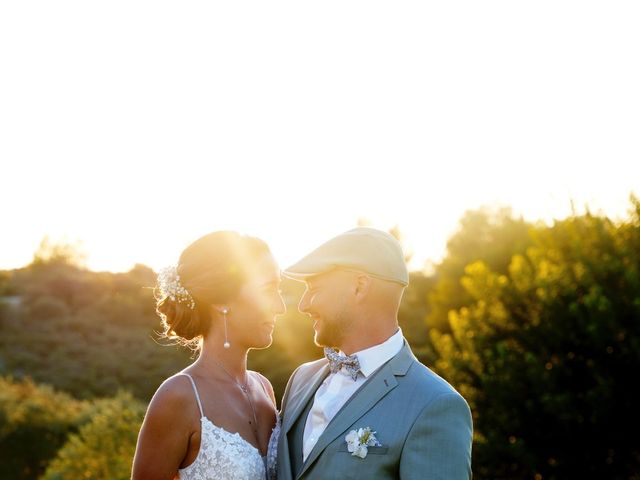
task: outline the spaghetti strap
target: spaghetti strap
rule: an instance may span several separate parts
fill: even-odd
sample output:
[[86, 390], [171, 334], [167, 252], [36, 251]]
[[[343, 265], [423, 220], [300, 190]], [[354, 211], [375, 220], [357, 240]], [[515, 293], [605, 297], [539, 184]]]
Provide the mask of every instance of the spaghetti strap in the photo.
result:
[[197, 388], [193, 379], [189, 374], [185, 373], [181, 373], [178, 375], [183, 375], [188, 377], [192, 385], [198, 405], [201, 414], [201, 418], [204, 417], [203, 409], [201, 403]]

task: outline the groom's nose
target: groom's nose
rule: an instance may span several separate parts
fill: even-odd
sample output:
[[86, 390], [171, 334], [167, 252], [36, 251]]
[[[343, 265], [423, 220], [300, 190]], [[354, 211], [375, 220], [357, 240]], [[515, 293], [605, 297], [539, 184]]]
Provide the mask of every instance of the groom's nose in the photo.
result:
[[298, 309], [301, 313], [305, 314], [309, 314], [309, 308], [311, 304], [311, 300], [310, 302], [311, 296], [308, 291], [309, 290], [306, 290], [301, 297], [298, 305]]

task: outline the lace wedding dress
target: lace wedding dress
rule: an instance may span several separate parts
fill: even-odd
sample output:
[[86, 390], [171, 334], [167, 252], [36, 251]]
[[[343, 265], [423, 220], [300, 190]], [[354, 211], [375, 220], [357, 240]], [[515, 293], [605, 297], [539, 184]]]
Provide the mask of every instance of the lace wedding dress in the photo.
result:
[[262, 457], [257, 449], [237, 433], [231, 433], [224, 429], [213, 424], [204, 414], [196, 386], [191, 376], [187, 374], [181, 374], [188, 377], [192, 384], [201, 415], [201, 438], [200, 449], [194, 462], [188, 466], [178, 471], [180, 480], [211, 480], [216, 479], [239, 480], [276, 480], [276, 470], [277, 444], [280, 430], [280, 422], [279, 417], [271, 435], [266, 457]]

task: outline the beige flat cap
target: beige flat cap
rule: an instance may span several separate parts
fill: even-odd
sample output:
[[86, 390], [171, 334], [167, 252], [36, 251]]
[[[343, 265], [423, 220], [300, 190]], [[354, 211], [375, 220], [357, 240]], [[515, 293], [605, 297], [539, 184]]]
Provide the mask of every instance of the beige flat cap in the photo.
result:
[[331, 239], [317, 248], [297, 262], [283, 271], [285, 276], [301, 281], [308, 277], [339, 268], [361, 271], [374, 277], [393, 282], [399, 283], [405, 286], [409, 284], [409, 277], [402, 249], [398, 241], [389, 233], [369, 227], [358, 227], [341, 234]]

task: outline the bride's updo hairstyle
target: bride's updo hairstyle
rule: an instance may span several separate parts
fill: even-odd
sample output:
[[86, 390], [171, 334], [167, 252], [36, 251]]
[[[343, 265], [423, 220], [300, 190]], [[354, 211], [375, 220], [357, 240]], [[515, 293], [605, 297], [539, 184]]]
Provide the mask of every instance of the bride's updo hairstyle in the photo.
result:
[[159, 272], [156, 290], [156, 311], [160, 315], [163, 328], [162, 336], [196, 350], [212, 325], [211, 304], [223, 304], [234, 298], [251, 274], [251, 268], [265, 255], [270, 253], [268, 246], [262, 240], [230, 231], [217, 231], [204, 236], [192, 243], [182, 252], [177, 266], [165, 268]]

